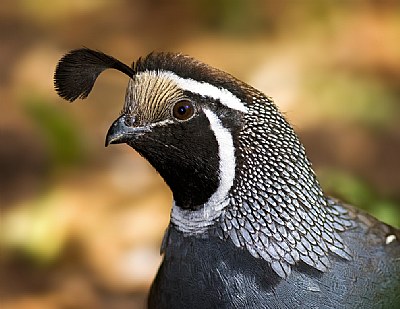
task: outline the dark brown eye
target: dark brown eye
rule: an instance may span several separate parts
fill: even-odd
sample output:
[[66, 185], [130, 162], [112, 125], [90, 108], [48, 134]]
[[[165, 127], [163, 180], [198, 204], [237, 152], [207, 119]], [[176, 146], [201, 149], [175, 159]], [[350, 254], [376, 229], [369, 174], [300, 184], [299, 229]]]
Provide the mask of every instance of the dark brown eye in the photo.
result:
[[194, 113], [194, 109], [193, 105], [190, 101], [186, 100], [182, 100], [175, 103], [175, 104], [173, 108], [173, 115], [176, 119], [181, 120], [186, 120], [190, 118]]

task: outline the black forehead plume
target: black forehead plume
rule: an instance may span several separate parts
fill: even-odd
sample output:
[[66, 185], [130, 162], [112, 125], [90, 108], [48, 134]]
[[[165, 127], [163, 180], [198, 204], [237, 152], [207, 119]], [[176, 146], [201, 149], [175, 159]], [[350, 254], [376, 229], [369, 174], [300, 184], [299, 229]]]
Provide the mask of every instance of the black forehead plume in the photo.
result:
[[63, 56], [57, 65], [54, 77], [54, 83], [57, 93], [63, 98], [71, 102], [79, 98], [83, 99], [87, 97], [92, 89], [97, 78], [104, 70], [112, 68], [120, 71], [132, 78], [135, 73], [133, 69], [116, 59], [101, 52], [92, 50], [87, 48], [83, 48], [70, 51], [70, 52]]
[[112, 68], [120, 71], [132, 78], [136, 73], [147, 71], [169, 71], [174, 73], [181, 77], [195, 80], [201, 82], [206, 82], [220, 88], [225, 88], [241, 99], [246, 99], [246, 90], [249, 86], [230, 75], [188, 56], [177, 53], [151, 53], [147, 56], [138, 60], [132, 68], [112, 57], [101, 52], [86, 48], [82, 48], [71, 51], [62, 57], [57, 65], [54, 77], [54, 83], [57, 93], [63, 98], [71, 102], [79, 98], [83, 99], [87, 97], [91, 91], [97, 78], [104, 70]]
[[250, 86], [240, 81], [231, 75], [227, 73], [212, 67], [189, 56], [177, 53], [151, 53], [144, 58], [139, 58], [135, 65], [135, 72], [137, 73], [145, 71], [156, 71], [163, 70], [172, 72], [183, 78], [193, 79], [200, 82], [206, 82], [220, 88], [226, 89], [241, 99], [246, 99], [246, 93], [242, 92]]

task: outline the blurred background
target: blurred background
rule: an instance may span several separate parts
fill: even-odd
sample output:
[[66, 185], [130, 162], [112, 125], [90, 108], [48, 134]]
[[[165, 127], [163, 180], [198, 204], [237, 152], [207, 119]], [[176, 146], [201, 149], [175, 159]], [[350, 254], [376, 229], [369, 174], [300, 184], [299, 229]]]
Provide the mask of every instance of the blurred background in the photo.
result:
[[159, 248], [169, 217], [171, 193], [153, 169], [128, 146], [104, 147], [105, 134], [122, 107], [127, 78], [118, 72], [108, 71], [101, 75], [88, 99], [70, 104], [58, 98], [53, 88], [53, 72], [59, 58], [69, 50], [84, 46], [101, 50], [127, 63], [154, 50], [182, 52], [229, 72], [273, 97], [301, 137], [326, 192], [365, 209], [389, 224], [400, 227], [400, 5], [398, 1], [312, 1], [208, 0], [203, 1], [159, 0], [108, 1], [104, 0], [2, 1], [0, 8], [0, 93], [1, 97], [0, 128], [1, 203], [0, 248], [0, 299], [2, 308], [142, 308], [150, 285], [160, 261]]

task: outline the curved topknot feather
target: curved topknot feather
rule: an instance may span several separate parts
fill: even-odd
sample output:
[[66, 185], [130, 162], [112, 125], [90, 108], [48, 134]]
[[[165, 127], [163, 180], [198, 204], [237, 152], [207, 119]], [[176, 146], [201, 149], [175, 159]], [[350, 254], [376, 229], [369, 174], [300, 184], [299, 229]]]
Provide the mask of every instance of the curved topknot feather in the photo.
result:
[[89, 94], [92, 89], [97, 78], [103, 71], [110, 68], [118, 70], [132, 78], [135, 72], [132, 68], [112, 57], [101, 52], [85, 48], [72, 50], [72, 51], [63, 56], [57, 65], [54, 77], [54, 83], [57, 93], [63, 98], [71, 102], [72, 102], [78, 98], [85, 99]]

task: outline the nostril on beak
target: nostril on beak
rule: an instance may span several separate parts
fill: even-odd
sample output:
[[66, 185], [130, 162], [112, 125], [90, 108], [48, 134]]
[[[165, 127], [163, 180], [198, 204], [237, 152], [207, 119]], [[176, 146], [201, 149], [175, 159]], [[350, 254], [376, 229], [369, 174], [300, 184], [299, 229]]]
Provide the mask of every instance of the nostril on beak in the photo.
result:
[[135, 116], [131, 115], [126, 115], [124, 118], [125, 125], [128, 126], [133, 126], [136, 120]]

